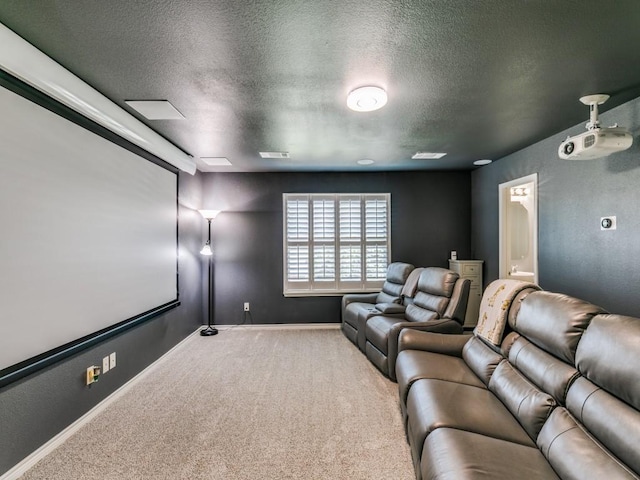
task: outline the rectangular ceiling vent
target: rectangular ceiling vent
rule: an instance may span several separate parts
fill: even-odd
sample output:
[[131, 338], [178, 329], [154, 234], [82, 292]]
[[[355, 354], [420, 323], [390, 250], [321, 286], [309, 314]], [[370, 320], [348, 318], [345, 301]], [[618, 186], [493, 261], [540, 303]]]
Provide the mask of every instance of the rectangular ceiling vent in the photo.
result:
[[417, 152], [416, 154], [412, 156], [412, 159], [439, 159], [445, 156], [447, 154], [445, 153], [439, 153], [421, 152]]
[[265, 159], [288, 159], [291, 157], [290, 156], [289, 152], [259, 152], [260, 156]]
[[200, 158], [203, 162], [209, 166], [231, 166], [231, 162], [225, 157], [200, 157]]

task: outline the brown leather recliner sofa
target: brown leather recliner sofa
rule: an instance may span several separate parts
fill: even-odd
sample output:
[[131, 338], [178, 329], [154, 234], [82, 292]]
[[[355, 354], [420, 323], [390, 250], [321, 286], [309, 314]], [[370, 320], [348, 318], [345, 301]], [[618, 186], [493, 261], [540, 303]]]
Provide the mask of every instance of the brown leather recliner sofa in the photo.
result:
[[436, 267], [426, 267], [421, 271], [417, 281], [417, 290], [411, 302], [407, 304], [403, 314], [389, 314], [385, 305], [375, 306], [381, 312], [368, 317], [365, 326], [365, 352], [368, 359], [383, 373], [395, 382], [395, 367], [399, 334], [404, 328], [442, 333], [459, 334], [463, 333], [463, 326], [469, 295], [470, 283], [469, 279], [461, 279], [457, 273], [447, 269]]
[[411, 264], [400, 262], [390, 263], [387, 269], [386, 279], [380, 293], [348, 294], [343, 296], [341, 305], [342, 321], [341, 328], [345, 336], [352, 342], [359, 347], [361, 351], [365, 352], [365, 333], [364, 326], [368, 318], [375, 314], [379, 314], [375, 307], [376, 304], [402, 304], [402, 290], [410, 274], [416, 268]]
[[565, 295], [539, 291], [524, 291], [507, 315], [511, 330], [498, 348], [477, 335], [446, 335], [406, 329], [400, 334], [396, 367], [400, 399], [417, 478], [445, 480], [478, 479], [602, 479], [640, 479], [640, 319], [608, 314], [594, 305]]

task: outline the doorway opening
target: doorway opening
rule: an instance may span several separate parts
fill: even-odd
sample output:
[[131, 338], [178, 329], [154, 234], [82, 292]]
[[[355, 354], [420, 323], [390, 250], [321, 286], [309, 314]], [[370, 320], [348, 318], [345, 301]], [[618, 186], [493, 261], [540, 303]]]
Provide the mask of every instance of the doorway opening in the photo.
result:
[[507, 278], [538, 283], [538, 212], [537, 189], [537, 173], [506, 182], [499, 185], [499, 233], [500, 243], [499, 272], [500, 278]]

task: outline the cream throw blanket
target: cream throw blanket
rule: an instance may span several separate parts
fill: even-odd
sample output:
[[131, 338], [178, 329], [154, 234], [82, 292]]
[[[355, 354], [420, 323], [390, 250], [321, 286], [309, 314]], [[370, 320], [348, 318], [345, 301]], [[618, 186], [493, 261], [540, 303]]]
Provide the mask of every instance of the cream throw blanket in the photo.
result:
[[475, 329], [475, 334], [481, 337], [494, 345], [499, 346], [502, 340], [504, 330], [508, 320], [508, 315], [511, 304], [516, 296], [525, 289], [529, 288], [540, 290], [539, 286], [533, 283], [525, 282], [509, 279], [499, 279], [488, 285], [484, 292], [480, 306], [478, 323]]

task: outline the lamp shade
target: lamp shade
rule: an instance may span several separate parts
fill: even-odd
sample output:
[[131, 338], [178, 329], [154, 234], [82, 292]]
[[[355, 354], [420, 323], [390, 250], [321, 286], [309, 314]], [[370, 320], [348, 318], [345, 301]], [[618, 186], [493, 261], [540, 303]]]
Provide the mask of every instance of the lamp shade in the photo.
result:
[[219, 210], [209, 210], [201, 209], [203, 210], [198, 210], [199, 212], [205, 219], [210, 220], [214, 219], [220, 212]]
[[213, 252], [209, 243], [208, 241], [203, 247], [200, 252], [201, 255], [208, 256], [212, 256], [213, 254]]

